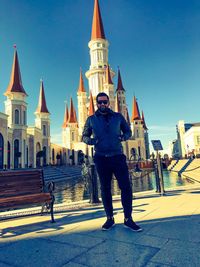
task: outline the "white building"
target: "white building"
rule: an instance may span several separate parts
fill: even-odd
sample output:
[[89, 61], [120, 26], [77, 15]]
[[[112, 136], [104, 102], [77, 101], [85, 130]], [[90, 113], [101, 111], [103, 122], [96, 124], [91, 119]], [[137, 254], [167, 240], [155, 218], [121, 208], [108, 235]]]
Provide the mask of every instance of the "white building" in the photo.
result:
[[179, 156], [182, 158], [189, 156], [194, 155], [200, 154], [200, 123], [186, 123], [182, 120], [178, 122], [177, 129], [177, 139], [179, 147]]

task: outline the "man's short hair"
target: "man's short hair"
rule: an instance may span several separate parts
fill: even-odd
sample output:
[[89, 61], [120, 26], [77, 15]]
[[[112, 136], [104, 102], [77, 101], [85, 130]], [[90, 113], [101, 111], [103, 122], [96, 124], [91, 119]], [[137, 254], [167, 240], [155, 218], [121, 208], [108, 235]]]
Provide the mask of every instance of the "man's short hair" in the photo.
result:
[[109, 97], [106, 93], [102, 92], [99, 92], [101, 93], [98, 93], [96, 97], [96, 101], [98, 101], [98, 97], [105, 96], [106, 96], [109, 101]]

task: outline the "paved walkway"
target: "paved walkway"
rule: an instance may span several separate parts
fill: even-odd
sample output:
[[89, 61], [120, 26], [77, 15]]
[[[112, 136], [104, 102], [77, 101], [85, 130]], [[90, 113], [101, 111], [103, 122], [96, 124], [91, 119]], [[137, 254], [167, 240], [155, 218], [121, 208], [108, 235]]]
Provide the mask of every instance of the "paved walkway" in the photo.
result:
[[98, 267], [129, 267], [146, 266], [150, 267], [161, 266], [182, 266], [200, 267], [200, 188], [191, 188], [168, 191], [166, 196], [160, 197], [155, 194], [147, 194], [141, 193], [135, 194], [133, 219], [144, 229], [142, 233], [135, 233], [123, 227], [123, 213], [119, 199], [114, 201], [116, 226], [110, 231], [101, 231], [101, 226], [105, 220], [103, 208], [99, 205], [93, 206], [87, 205], [77, 208], [58, 209], [55, 214], [56, 221], [55, 225], [49, 222], [49, 215], [41, 216], [32, 216], [3, 221], [0, 222], [1, 235], [0, 240], [0, 267], [16, 266], [25, 267], [29, 266], [40, 267], [52, 266], [85, 267], [83, 266]]

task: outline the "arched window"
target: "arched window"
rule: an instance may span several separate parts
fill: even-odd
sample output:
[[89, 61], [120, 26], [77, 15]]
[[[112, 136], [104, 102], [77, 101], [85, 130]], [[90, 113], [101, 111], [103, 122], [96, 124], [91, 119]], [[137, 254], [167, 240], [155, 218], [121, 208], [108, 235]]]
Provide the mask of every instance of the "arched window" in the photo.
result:
[[43, 166], [45, 166], [47, 164], [46, 159], [46, 147], [44, 145], [43, 150]]
[[72, 136], [72, 141], [74, 141], [74, 132], [72, 132], [71, 138]]
[[24, 109], [23, 114], [23, 124], [26, 125], [26, 111]]
[[15, 124], [19, 124], [19, 110], [17, 108], [15, 111]]
[[19, 158], [21, 157], [21, 153], [19, 151], [19, 141], [17, 138], [14, 142], [14, 168], [18, 168], [19, 166]]
[[46, 125], [43, 125], [43, 135], [46, 136]]
[[11, 151], [10, 152], [11, 148], [9, 140], [7, 143], [7, 168], [10, 169], [10, 159], [11, 159], [10, 155]]

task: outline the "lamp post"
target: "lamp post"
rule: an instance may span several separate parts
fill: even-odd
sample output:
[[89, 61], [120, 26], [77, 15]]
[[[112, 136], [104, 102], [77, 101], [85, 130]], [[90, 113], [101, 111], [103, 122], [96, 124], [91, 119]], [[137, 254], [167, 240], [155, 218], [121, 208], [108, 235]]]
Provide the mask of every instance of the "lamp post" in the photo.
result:
[[164, 189], [163, 173], [162, 169], [160, 156], [159, 151], [162, 150], [163, 150], [162, 144], [161, 144], [160, 140], [153, 140], [151, 141], [153, 146], [153, 147], [156, 152], [156, 157], [157, 163], [155, 167], [155, 174], [156, 178], [157, 192], [158, 192], [163, 196], [165, 192]]

